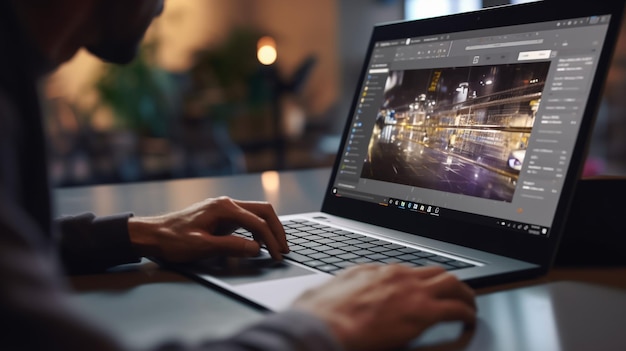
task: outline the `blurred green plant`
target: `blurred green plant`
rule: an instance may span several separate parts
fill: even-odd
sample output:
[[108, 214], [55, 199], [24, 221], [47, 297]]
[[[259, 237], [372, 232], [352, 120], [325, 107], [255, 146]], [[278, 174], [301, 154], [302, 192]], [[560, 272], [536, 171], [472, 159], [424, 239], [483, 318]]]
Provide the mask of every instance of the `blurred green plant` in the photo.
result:
[[176, 83], [172, 74], [157, 66], [154, 62], [155, 53], [158, 46], [156, 41], [142, 45], [135, 60], [125, 65], [106, 64], [95, 85], [100, 97], [100, 102], [112, 109], [115, 119], [117, 128], [133, 130], [141, 136], [156, 137], [167, 137], [171, 117], [175, 115], [175, 95], [177, 91]]
[[191, 109], [190, 114], [199, 117], [209, 118], [217, 123], [226, 122], [234, 117], [245, 115], [253, 116], [266, 114], [268, 105], [272, 98], [272, 80], [268, 78], [256, 56], [257, 42], [261, 36], [257, 31], [249, 28], [238, 28], [233, 30], [225, 41], [215, 47], [198, 51], [195, 56], [194, 64], [189, 72], [191, 83], [190, 92], [186, 97], [186, 103]]

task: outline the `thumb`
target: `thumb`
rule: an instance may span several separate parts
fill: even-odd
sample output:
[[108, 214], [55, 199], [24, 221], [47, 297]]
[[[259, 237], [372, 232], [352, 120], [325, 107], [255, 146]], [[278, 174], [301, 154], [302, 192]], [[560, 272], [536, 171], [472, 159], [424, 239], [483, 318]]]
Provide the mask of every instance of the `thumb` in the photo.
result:
[[256, 241], [230, 235], [225, 236], [212, 236], [211, 245], [216, 253], [230, 256], [243, 257], [255, 256], [259, 254], [260, 250], [260, 245]]

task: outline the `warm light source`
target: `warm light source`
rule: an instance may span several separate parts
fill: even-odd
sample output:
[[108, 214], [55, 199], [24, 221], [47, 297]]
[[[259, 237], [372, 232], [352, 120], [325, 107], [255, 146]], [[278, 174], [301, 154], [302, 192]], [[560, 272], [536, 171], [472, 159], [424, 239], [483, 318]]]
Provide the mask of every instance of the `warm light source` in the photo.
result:
[[265, 36], [259, 39], [257, 43], [257, 57], [260, 63], [264, 65], [271, 65], [276, 61], [277, 57], [277, 53], [275, 40], [271, 37]]
[[279, 190], [280, 186], [280, 177], [277, 171], [266, 171], [261, 174], [261, 180], [263, 188], [266, 193], [275, 193]]

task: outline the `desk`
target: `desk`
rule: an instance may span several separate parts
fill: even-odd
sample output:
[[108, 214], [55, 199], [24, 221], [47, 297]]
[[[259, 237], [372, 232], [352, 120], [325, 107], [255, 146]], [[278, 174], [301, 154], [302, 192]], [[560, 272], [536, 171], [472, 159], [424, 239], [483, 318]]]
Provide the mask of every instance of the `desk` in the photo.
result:
[[[173, 272], [161, 269], [154, 263], [145, 260], [139, 264], [118, 267], [107, 274], [79, 276], [71, 278], [71, 283], [77, 291], [76, 300], [83, 307], [121, 336], [131, 346], [141, 346], [164, 337], [174, 336], [192, 342], [206, 338], [227, 336], [248, 324], [263, 318], [263, 313], [248, 306], [218, 291], [199, 284]], [[225, 195], [244, 200], [263, 200], [271, 202], [279, 215], [319, 210], [330, 171], [326, 168], [283, 172], [271, 172], [224, 177], [187, 179], [141, 183], [56, 189], [54, 195], [58, 214], [73, 214], [90, 210], [101, 216], [130, 210], [137, 215], [151, 215], [180, 209], [205, 198]], [[503, 291], [565, 280], [591, 283], [626, 290], [626, 267], [600, 268], [583, 268], [554, 268], [548, 275], [536, 279], [502, 285], [478, 290], [479, 295], [487, 297]], [[173, 322], [185, 321], [182, 325]]]

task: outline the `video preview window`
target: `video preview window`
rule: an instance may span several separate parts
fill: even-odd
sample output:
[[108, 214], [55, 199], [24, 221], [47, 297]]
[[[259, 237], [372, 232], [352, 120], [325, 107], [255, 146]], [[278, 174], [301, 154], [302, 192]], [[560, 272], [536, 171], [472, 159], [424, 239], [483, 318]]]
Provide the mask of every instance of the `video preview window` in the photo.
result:
[[384, 100], [378, 111], [361, 177], [376, 180], [501, 201], [512, 202], [518, 178], [521, 171], [544, 85], [551, 62], [538, 62], [516, 64], [391, 71], [386, 82]]

